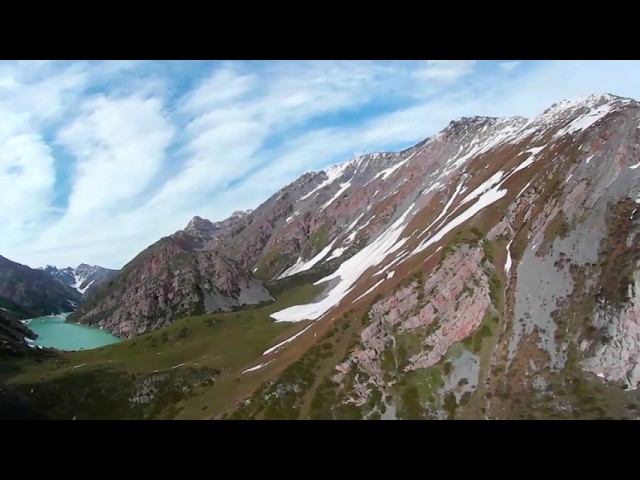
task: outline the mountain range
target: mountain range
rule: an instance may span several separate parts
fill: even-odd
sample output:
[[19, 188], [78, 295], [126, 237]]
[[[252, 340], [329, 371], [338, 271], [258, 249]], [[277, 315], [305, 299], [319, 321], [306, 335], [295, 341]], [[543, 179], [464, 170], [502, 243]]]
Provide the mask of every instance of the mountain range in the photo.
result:
[[[69, 320], [101, 327], [129, 341], [107, 348], [99, 357], [81, 357], [90, 368], [100, 369], [110, 360], [129, 373], [128, 401], [140, 405], [143, 418], [365, 418], [638, 418], [640, 373], [640, 273], [640, 102], [603, 93], [555, 103], [535, 118], [464, 117], [453, 121], [441, 132], [405, 150], [364, 155], [322, 171], [305, 174], [257, 207], [216, 223], [196, 216], [185, 228], [148, 247], [81, 303]], [[163, 400], [160, 416], [157, 397], [141, 387], [163, 375], [163, 381], [184, 381], [174, 400]], [[180, 359], [175, 365], [163, 362], [168, 358]]]

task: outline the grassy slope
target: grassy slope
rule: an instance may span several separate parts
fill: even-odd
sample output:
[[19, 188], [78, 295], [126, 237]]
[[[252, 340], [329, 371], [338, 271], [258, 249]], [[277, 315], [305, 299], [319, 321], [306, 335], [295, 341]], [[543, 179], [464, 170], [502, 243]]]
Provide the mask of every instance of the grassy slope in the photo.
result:
[[[213, 372], [214, 385], [198, 386], [186, 396], [172, 397], [171, 402], [178, 400], [177, 409], [172, 409], [172, 418], [204, 418], [224, 409], [239, 395], [247, 395], [264, 380], [261, 369], [252, 375], [240, 375], [244, 369], [258, 364], [263, 351], [301, 330], [307, 323], [276, 323], [268, 317], [271, 313], [291, 305], [309, 301], [319, 293], [320, 287], [305, 285], [283, 292], [276, 303], [264, 307], [221, 314], [214, 314], [183, 318], [161, 330], [116, 344], [89, 351], [65, 352], [58, 358], [42, 363], [26, 363], [22, 365], [23, 372], [10, 380], [13, 385], [27, 387], [64, 384], [65, 389], [72, 388], [71, 396], [82, 398], [82, 402], [73, 405], [73, 413], [62, 409], [56, 413], [61, 418], [69, 417], [79, 412], [81, 416], [89, 418], [110, 418], [114, 413], [94, 409], [82, 413], [83, 402], [92, 403], [84, 397], [100, 390], [91, 390], [85, 383], [92, 376], [118, 374], [140, 378], [159, 373], [188, 376], [194, 371]], [[271, 365], [263, 370], [267, 375]], [[113, 408], [109, 404], [103, 408]]]

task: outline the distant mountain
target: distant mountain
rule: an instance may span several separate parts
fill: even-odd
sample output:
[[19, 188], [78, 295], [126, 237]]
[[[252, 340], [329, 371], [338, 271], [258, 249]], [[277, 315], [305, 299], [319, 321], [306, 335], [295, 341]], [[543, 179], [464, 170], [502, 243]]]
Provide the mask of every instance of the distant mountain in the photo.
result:
[[70, 287], [81, 293], [84, 299], [92, 295], [103, 285], [104, 285], [118, 273], [118, 271], [94, 265], [90, 265], [82, 263], [75, 268], [69, 267], [59, 269], [55, 266], [49, 265], [40, 268], [52, 277], [65, 285]]
[[82, 295], [76, 290], [54, 279], [51, 275], [40, 269], [33, 269], [0, 256], [0, 312], [9, 319], [23, 319], [58, 313], [71, 312], [82, 299]]

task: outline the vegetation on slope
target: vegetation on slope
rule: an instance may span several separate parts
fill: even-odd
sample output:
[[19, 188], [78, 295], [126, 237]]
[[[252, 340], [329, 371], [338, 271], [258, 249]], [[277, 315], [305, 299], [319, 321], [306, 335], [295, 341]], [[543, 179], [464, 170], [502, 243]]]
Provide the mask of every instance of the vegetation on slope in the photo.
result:
[[242, 371], [252, 364], [259, 363], [262, 352], [304, 328], [306, 323], [275, 323], [268, 315], [290, 305], [312, 300], [319, 288], [307, 285], [284, 291], [276, 303], [263, 307], [232, 312], [183, 318], [163, 329], [116, 344], [89, 351], [66, 352], [40, 363], [25, 361], [21, 364], [22, 372], [10, 379], [9, 383], [14, 390], [28, 397], [32, 407], [47, 418], [62, 419], [94, 419], [207, 418], [229, 407], [237, 396], [249, 393], [261, 383], [262, 374], [242, 375]]

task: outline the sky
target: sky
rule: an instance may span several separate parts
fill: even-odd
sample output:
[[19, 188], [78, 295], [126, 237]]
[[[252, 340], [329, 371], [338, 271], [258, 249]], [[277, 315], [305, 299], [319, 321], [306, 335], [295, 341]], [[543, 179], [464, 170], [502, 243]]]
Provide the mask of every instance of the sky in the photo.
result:
[[305, 172], [319, 170], [361, 154], [406, 148], [442, 130], [451, 120], [467, 115], [534, 117], [556, 101], [596, 93], [608, 93], [640, 99], [640, 61], [474, 61], [452, 60], [380, 61], [31, 61], [0, 61], [0, 255], [32, 267], [50, 264], [62, 267], [88, 263], [118, 269], [153, 242], [184, 227], [195, 214], [213, 220], [226, 219], [233, 211], [254, 208]]

